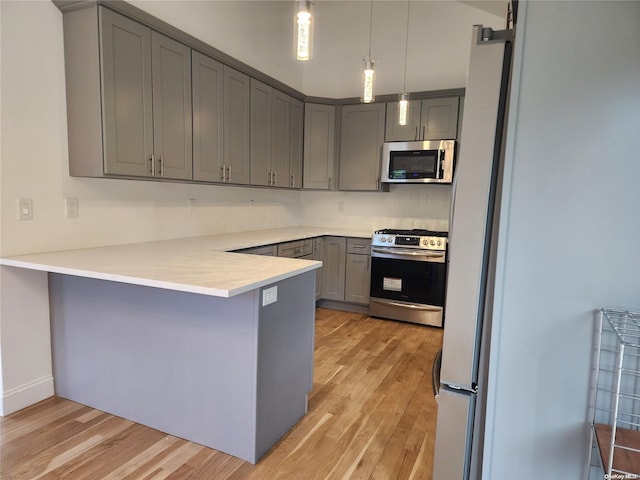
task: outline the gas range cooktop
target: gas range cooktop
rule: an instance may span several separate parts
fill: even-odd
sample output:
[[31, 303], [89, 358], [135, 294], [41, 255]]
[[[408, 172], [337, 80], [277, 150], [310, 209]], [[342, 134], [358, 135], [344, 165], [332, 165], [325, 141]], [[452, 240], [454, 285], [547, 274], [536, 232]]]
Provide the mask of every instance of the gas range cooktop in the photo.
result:
[[378, 247], [397, 248], [411, 248], [425, 250], [446, 250], [448, 232], [433, 231], [422, 229], [403, 230], [399, 229], [382, 229], [374, 232], [372, 240], [372, 246]]
[[395, 229], [383, 229], [373, 232], [377, 234], [406, 235], [419, 236], [448, 237], [448, 232], [425, 230], [427, 229], [413, 229], [409, 230]]

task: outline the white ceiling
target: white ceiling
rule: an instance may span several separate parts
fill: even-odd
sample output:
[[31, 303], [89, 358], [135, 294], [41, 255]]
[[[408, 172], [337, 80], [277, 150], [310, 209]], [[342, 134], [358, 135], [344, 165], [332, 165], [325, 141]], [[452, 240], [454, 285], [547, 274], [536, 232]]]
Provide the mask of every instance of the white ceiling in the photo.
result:
[[[371, 2], [364, 0], [315, 0], [315, 20], [314, 56], [310, 62], [298, 62], [293, 57], [293, 11], [295, 2], [291, 0], [198, 0], [129, 0], [133, 4], [263, 72], [308, 95], [333, 98], [356, 97], [360, 95], [362, 60], [368, 53]], [[503, 30], [506, 1], [411, 0], [407, 56], [407, 92], [464, 87], [472, 27], [476, 23]], [[403, 85], [408, 2], [403, 0], [374, 0], [371, 56], [377, 63], [376, 94], [398, 93]]]

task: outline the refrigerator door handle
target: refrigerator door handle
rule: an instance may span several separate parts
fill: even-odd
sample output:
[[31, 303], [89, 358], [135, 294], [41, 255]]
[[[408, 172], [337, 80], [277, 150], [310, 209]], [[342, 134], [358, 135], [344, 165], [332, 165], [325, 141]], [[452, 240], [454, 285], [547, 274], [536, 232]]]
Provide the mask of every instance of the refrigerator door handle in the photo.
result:
[[433, 392], [436, 402], [438, 402], [439, 393], [440, 387], [440, 375], [442, 354], [442, 350], [439, 350], [434, 359], [432, 367], [432, 384]]

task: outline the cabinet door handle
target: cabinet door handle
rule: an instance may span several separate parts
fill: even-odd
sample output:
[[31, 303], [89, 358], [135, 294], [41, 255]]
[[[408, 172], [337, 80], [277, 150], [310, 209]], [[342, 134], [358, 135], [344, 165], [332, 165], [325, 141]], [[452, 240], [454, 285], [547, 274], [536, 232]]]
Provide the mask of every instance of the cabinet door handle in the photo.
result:
[[277, 185], [277, 172], [278, 171], [274, 172], [273, 177], [273, 184], [274, 186]]
[[366, 246], [362, 244], [354, 244], [353, 246], [352, 244], [353, 248], [366, 248]]
[[331, 189], [331, 180], [332, 180], [330, 176], [328, 179], [328, 189]]
[[293, 187], [295, 186], [295, 178], [293, 173], [291, 176], [291, 181], [290, 186]]
[[158, 176], [162, 177], [163, 175], [163, 156], [160, 156], [159, 160], [158, 161], [158, 170], [159, 174]]
[[415, 133], [414, 140], [418, 140], [418, 126], [416, 126], [415, 129]]
[[422, 127], [422, 136], [421, 140], [424, 140], [425, 138], [425, 131], [426, 127], [424, 124]]
[[151, 176], [155, 176], [155, 156], [153, 153], [150, 158], [150, 168], [149, 173]]
[[220, 175], [220, 179], [223, 183], [225, 180], [225, 174], [226, 166], [223, 164], [220, 168], [221, 172]]
[[227, 167], [227, 174], [226, 181], [229, 182], [230, 182], [231, 176], [231, 170], [232, 166], [230, 165], [228, 166]]

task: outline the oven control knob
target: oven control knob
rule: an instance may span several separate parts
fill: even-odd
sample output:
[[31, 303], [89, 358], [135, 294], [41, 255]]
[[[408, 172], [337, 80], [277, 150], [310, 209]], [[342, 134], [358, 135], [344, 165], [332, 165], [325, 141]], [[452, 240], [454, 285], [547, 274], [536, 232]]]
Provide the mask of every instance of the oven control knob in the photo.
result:
[[428, 241], [427, 239], [423, 239], [423, 242], [422, 240], [423, 245], [427, 246], [428, 245]]
[[434, 246], [435, 245], [435, 241], [433, 240], [431, 240], [430, 243], [431, 246]]
[[387, 241], [387, 238], [383, 236], [384, 237], [380, 237], [380, 241], [384, 243]]
[[437, 246], [440, 247], [442, 244], [441, 240], [438, 240], [437, 242]]

